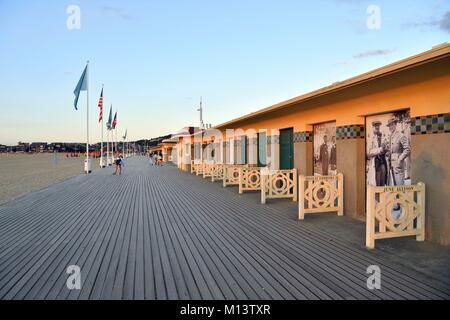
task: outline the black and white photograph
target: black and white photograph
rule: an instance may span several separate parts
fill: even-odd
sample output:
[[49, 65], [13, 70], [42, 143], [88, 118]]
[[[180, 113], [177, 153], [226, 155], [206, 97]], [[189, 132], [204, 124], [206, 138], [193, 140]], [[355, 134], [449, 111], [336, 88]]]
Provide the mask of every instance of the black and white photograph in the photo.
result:
[[336, 122], [329, 122], [320, 124], [314, 126], [314, 176], [326, 176], [330, 175], [333, 176], [337, 174], [336, 151]]
[[367, 184], [374, 186], [392, 186], [411, 185], [411, 145], [410, 114], [409, 110], [388, 113], [366, 117], [366, 162]]

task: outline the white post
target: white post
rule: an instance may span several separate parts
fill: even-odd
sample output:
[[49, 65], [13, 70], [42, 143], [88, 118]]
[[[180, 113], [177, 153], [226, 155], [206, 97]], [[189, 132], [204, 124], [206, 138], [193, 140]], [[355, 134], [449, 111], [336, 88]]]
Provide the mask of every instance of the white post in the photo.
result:
[[108, 129], [108, 146], [109, 144], [108, 152], [108, 156], [110, 164], [112, 164], [112, 152], [111, 135], [111, 129]]
[[366, 207], [366, 247], [369, 249], [375, 249], [375, 241], [374, 237], [375, 231], [375, 196], [376, 192], [374, 187], [370, 185], [367, 186]]
[[117, 137], [117, 130], [118, 132], [117, 127], [116, 125], [116, 152], [119, 152], [119, 148], [117, 147], [118, 145], [117, 140], [118, 142]]
[[[87, 132], [86, 151], [86, 169], [85, 167], [86, 173], [89, 173], [89, 129], [89, 78], [87, 78], [87, 88], [86, 92], [87, 102], [87, 113], [86, 111], [87, 118], [86, 116], [87, 124], [87, 129], [86, 134]], [[89, 69], [87, 71], [87, 75], [85, 76], [89, 77]], [[87, 66], [89, 63], [89, 61], [87, 61]]]
[[425, 231], [425, 211], [426, 213], [425, 206], [425, 198], [426, 188], [424, 183], [420, 182], [418, 184], [419, 189], [417, 197], [417, 203], [419, 207], [419, 216], [417, 219], [417, 229], [419, 229], [419, 233], [416, 238], [417, 241], [425, 241], [426, 232]]
[[106, 166], [108, 166], [109, 158], [109, 130], [107, 130], [107, 134], [106, 141], [107, 148], [106, 152], [107, 150], [106, 159]]
[[110, 131], [111, 131], [111, 163], [113, 163], [114, 157], [114, 133], [112, 127]]
[[[103, 169], [104, 165], [103, 152], [103, 141], [104, 140], [103, 129], [104, 122], [103, 118], [103, 96], [102, 98], [102, 112], [101, 129], [101, 152], [100, 165]], [[104, 85], [102, 83], [102, 92], [103, 94], [103, 89]]]
[[[264, 171], [265, 172], [261, 172], [261, 178], [260, 176], [261, 182], [261, 204], [266, 204], [266, 172]], [[268, 176], [267, 177], [268, 179]]]
[[304, 200], [305, 202], [305, 195], [304, 197], [305, 191], [305, 177], [302, 175], [300, 175], [299, 178], [298, 196], [299, 210], [299, 220], [304, 220], [305, 216], [305, 205]]

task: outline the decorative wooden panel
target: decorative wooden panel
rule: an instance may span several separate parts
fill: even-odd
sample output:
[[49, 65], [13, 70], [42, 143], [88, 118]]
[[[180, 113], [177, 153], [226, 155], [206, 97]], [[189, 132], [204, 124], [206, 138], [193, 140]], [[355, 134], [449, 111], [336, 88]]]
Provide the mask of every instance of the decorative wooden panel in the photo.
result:
[[235, 185], [239, 185], [239, 172], [241, 167], [244, 167], [241, 165], [224, 165], [223, 169], [224, 171], [223, 187], [231, 186]]
[[297, 169], [289, 170], [274, 170], [262, 169], [261, 172], [261, 203], [265, 204], [267, 199], [286, 198], [291, 198], [295, 201], [297, 201]]
[[214, 164], [213, 166], [211, 175], [212, 181], [213, 182], [217, 181], [225, 179], [224, 178], [224, 165], [222, 164]]
[[245, 191], [256, 191], [261, 190], [261, 169], [263, 168], [251, 167], [253, 168], [247, 167], [241, 167], [239, 173], [239, 192], [241, 195]]
[[343, 216], [343, 174], [339, 174], [335, 176], [304, 176], [300, 175], [299, 182], [299, 219], [303, 220], [306, 213], [337, 212], [339, 216]]
[[215, 164], [214, 162], [204, 162], [203, 165], [203, 178], [210, 178], [212, 177], [212, 173], [213, 167]]
[[367, 193], [367, 208], [366, 231], [366, 246], [371, 249], [375, 249], [375, 240], [380, 239], [409, 236], [416, 236], [417, 241], [425, 241], [425, 183], [420, 183], [412, 186], [375, 187], [373, 186], [368, 186]]
[[204, 162], [199, 162], [201, 163], [196, 164], [196, 169], [195, 171], [197, 176], [203, 175], [204, 169]]

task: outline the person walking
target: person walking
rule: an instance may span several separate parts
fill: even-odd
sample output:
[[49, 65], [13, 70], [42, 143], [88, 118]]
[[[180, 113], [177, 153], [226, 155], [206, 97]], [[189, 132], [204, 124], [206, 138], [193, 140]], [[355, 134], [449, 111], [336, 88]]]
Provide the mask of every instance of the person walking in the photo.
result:
[[116, 153], [116, 157], [114, 162], [116, 167], [114, 172], [113, 175], [117, 175], [117, 174], [121, 175], [122, 167], [122, 160], [123, 158], [121, 154]]
[[151, 153], [148, 154], [150, 161], [150, 163], [153, 167], [154, 163], [153, 154]]

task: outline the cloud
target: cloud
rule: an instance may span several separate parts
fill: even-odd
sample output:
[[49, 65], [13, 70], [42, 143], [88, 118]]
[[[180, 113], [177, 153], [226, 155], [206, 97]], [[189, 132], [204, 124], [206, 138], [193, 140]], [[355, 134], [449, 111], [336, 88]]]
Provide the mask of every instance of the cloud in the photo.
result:
[[448, 32], [450, 32], [450, 10], [449, 10], [439, 19], [431, 18], [427, 21], [414, 22], [403, 24], [403, 27], [410, 28], [433, 28], [438, 27], [442, 30]]
[[446, 13], [443, 17], [439, 23], [440, 28], [445, 31], [450, 32], [450, 10], [446, 12]]
[[126, 10], [122, 8], [108, 6], [104, 6], [101, 8], [101, 12], [104, 14], [112, 16], [115, 16], [125, 20], [133, 20], [134, 18], [133, 16], [126, 12]]
[[361, 59], [369, 57], [377, 56], [381, 56], [390, 54], [396, 51], [396, 49], [378, 49], [374, 50], [370, 50], [356, 54], [352, 57], [355, 59]]

